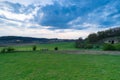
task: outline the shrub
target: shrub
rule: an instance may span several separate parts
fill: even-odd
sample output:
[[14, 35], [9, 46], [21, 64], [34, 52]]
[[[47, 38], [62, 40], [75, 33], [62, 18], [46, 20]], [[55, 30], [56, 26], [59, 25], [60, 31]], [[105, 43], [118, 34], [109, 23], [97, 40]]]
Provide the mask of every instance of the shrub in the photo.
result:
[[6, 48], [3, 48], [1, 51], [1, 53], [13, 52], [15, 51], [15, 49], [10, 47]]
[[78, 45], [77, 48], [88, 49], [92, 49], [93, 48], [93, 44], [84, 44], [82, 43]]
[[84, 47], [86, 49], [92, 49], [93, 47], [93, 45], [91, 44], [85, 44]]
[[8, 47], [7, 50], [7, 52], [14, 52], [16, 50], [14, 48], [10, 47]]
[[111, 50], [109, 51], [113, 51], [116, 50], [115, 46], [112, 44], [104, 44], [103, 46], [103, 50], [107, 51]]
[[6, 53], [6, 48], [3, 48], [1, 51], [1, 53]]
[[76, 48], [84, 48], [85, 46], [85, 44], [84, 44], [80, 43], [82, 44], [78, 44], [77, 43]]
[[115, 47], [117, 51], [120, 51], [120, 44], [115, 44]]
[[55, 47], [54, 50], [58, 50], [58, 47]]
[[33, 51], [36, 51], [37, 47], [35, 46], [33, 46]]
[[92, 45], [94, 46], [92, 47], [96, 49], [97, 47], [97, 49], [101, 47], [101, 44], [94, 44], [96, 45]]

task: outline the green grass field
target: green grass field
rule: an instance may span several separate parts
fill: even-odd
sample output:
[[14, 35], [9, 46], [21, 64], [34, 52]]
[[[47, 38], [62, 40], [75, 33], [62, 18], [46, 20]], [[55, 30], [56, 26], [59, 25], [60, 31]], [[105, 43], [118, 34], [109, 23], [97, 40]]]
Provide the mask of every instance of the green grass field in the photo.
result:
[[60, 54], [59, 52], [51, 51], [34, 51], [36, 52], [30, 51], [32, 52], [17, 52], [4, 54], [0, 54], [0, 80], [119, 80], [120, 78], [120, 56], [118, 55], [98, 55], [78, 54]]
[[[54, 50], [55, 47], [58, 47], [60, 51], [61, 50], [75, 50], [78, 48], [75, 48], [75, 42], [61, 42], [59, 43], [44, 44], [36, 44], [37, 48], [37, 50], [40, 50], [46, 48], [50, 50]], [[7, 47], [12, 47], [16, 49], [14, 50], [25, 51], [31, 51], [33, 46], [35, 45], [24, 45], [20, 46], [18, 45], [16, 46], [9, 46]], [[5, 47], [0, 47], [0, 49], [4, 48]]]

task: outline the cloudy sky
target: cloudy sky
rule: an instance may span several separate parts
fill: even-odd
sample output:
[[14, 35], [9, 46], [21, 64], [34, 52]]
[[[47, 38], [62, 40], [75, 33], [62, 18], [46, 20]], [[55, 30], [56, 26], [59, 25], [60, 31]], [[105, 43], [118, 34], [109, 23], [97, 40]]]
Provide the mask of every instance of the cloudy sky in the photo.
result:
[[76, 39], [80, 37], [81, 37], [85, 38], [88, 34], [99, 31], [104, 30], [110, 28], [119, 27], [120, 25], [120, 0], [0, 0], [0, 36], [27, 36], [31, 37], [48, 38], [53, 38], [72, 39]]

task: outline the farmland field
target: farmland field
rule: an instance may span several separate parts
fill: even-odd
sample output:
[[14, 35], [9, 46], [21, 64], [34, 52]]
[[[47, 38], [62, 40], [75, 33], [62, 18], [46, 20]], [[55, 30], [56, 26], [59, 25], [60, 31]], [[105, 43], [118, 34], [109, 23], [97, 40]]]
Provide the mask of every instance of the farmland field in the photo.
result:
[[120, 55], [115, 55], [91, 54], [62, 54], [62, 52], [56, 51], [26, 51], [28, 52], [22, 51], [24, 52], [17, 52], [4, 54], [0, 54], [0, 80], [119, 80], [120, 78]]
[[[76, 50], [75, 45], [75, 43], [73, 42], [61, 42], [57, 43], [45, 44], [34, 44], [37, 46], [37, 50], [43, 49], [46, 48], [50, 50], [54, 50], [55, 47], [57, 47], [61, 50]], [[31, 51], [33, 46], [35, 45], [16, 45], [14, 46], [9, 46], [7, 47], [12, 47], [16, 49], [16, 50], [23, 51]], [[0, 47], [0, 49], [4, 48], [5, 47]]]

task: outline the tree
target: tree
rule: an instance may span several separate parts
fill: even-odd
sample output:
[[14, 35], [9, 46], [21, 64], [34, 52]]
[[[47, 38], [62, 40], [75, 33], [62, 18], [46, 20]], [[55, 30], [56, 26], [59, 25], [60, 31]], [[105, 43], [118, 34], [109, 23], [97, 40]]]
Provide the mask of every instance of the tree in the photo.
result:
[[96, 33], [93, 33], [89, 35], [87, 39], [89, 43], [96, 43], [98, 41], [98, 37]]

